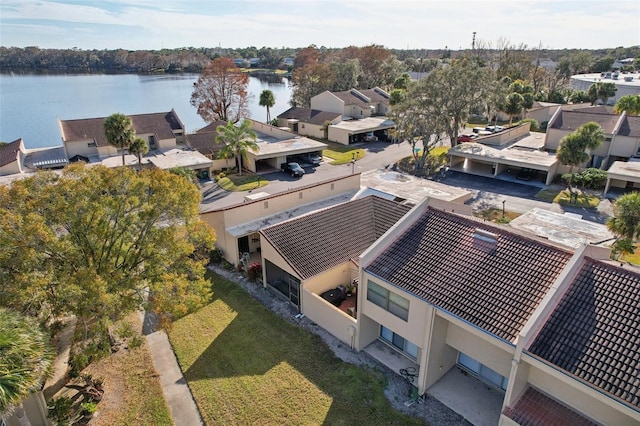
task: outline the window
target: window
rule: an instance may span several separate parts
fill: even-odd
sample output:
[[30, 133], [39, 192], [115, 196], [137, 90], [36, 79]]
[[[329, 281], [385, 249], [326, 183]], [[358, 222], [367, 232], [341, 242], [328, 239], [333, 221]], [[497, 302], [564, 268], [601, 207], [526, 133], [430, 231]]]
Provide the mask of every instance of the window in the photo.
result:
[[458, 360], [458, 364], [481, 380], [499, 389], [506, 390], [508, 383], [508, 378], [503, 376], [460, 351]]
[[406, 321], [408, 318], [409, 300], [402, 297], [369, 280], [367, 287], [367, 300], [368, 300], [402, 319]]
[[418, 356], [418, 347], [414, 344], [401, 336], [395, 333], [389, 329], [383, 326], [380, 326], [380, 338], [385, 342], [391, 345], [412, 359], [417, 360]]
[[264, 209], [268, 209], [269, 206], [268, 201], [264, 201], [263, 205], [264, 207]]

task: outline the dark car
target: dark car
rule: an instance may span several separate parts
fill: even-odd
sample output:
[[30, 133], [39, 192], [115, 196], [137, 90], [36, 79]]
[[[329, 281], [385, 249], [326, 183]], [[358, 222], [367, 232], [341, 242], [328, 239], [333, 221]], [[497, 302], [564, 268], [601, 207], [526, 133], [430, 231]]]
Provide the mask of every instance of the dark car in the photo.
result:
[[518, 173], [516, 177], [516, 179], [522, 180], [524, 181], [528, 181], [532, 180], [535, 176], [536, 174], [536, 170], [528, 168], [522, 168]]
[[300, 177], [304, 175], [305, 173], [304, 169], [297, 163], [295, 162], [291, 162], [287, 163], [283, 163], [281, 166], [281, 170], [285, 173], [289, 174], [293, 177]]

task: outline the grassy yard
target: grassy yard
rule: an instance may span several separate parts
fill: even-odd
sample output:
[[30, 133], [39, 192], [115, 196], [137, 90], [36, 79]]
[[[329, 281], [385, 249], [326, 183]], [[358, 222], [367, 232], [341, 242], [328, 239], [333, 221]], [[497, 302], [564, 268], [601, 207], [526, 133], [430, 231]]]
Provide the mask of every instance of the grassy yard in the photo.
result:
[[265, 425], [296, 424], [352, 424], [417, 425], [423, 422], [393, 410], [383, 394], [384, 380], [382, 373], [365, 370], [340, 361], [322, 341], [319, 337], [295, 326], [269, 311], [234, 283], [212, 274], [214, 297], [212, 303], [199, 311], [176, 322], [169, 334], [180, 364], [206, 424], [242, 424]]
[[332, 159], [330, 164], [335, 165], [347, 164], [355, 157], [356, 160], [364, 157], [365, 153], [364, 149], [344, 145], [333, 142], [327, 141], [322, 141], [328, 145], [327, 149], [323, 150], [323, 155]]
[[552, 189], [545, 189], [538, 192], [534, 197], [542, 201], [560, 203], [558, 204], [587, 208], [596, 208], [600, 201], [599, 197], [577, 190], [578, 192], [577, 200], [570, 202], [570, 194], [568, 190], [564, 190], [560, 191]]
[[[101, 376], [105, 378], [105, 393], [103, 399], [98, 405], [98, 415], [90, 421], [93, 426], [112, 425], [173, 425], [173, 420], [164, 399], [157, 372], [155, 370], [146, 342], [143, 337], [143, 342], [141, 346], [135, 349], [123, 349], [102, 360], [87, 367], [85, 371], [92, 373], [94, 377]], [[141, 325], [136, 313], [128, 318], [140, 330]]]
[[238, 191], [246, 191], [251, 190], [268, 185], [269, 181], [255, 174], [244, 173], [243, 175], [233, 174], [228, 175], [218, 180], [217, 182], [221, 188], [229, 192]]

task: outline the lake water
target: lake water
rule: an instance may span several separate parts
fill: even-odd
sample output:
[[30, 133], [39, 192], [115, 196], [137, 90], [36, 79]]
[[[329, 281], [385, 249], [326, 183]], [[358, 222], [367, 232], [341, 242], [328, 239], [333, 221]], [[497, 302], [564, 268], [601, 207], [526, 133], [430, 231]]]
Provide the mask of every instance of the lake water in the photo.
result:
[[[170, 111], [174, 107], [189, 133], [206, 125], [189, 101], [198, 74], [172, 75], [105, 75], [101, 74], [79, 75], [62, 75], [0, 74], [0, 140], [7, 143], [22, 137], [26, 148], [35, 148], [61, 145], [61, 138], [57, 122], [58, 117], [62, 120], [102, 117], [118, 112], [129, 115]], [[266, 121], [266, 108], [258, 106], [260, 93], [267, 88], [274, 93], [276, 103], [271, 110], [272, 119], [289, 108], [291, 90], [285, 78], [277, 78], [272, 82], [250, 77], [248, 90], [251, 96], [249, 103], [251, 118], [260, 121]]]

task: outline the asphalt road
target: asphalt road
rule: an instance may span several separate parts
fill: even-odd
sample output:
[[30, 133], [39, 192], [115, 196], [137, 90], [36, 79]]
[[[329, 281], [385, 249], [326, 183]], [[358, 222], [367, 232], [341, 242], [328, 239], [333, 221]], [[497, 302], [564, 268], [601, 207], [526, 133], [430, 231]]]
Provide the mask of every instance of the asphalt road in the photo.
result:
[[[573, 207], [564, 207], [557, 204], [537, 200], [533, 197], [542, 187], [538, 184], [503, 180], [472, 175], [444, 169], [440, 174], [428, 178], [441, 183], [469, 190], [474, 195], [467, 203], [476, 210], [480, 210], [492, 207], [502, 209], [504, 200], [504, 210], [523, 213], [536, 207], [560, 213], [569, 212], [579, 214], [587, 220], [603, 224], [612, 214], [611, 201], [604, 199], [596, 210]], [[369, 142], [354, 146], [365, 150], [365, 156], [356, 160], [355, 164], [331, 165], [326, 162], [315, 168], [309, 167], [305, 168], [306, 174], [298, 179], [278, 171], [262, 175], [270, 184], [254, 192], [262, 191], [272, 194], [292, 189], [301, 185], [307, 185], [323, 181], [330, 178], [372, 170], [389, 168], [397, 161], [411, 154], [411, 146], [406, 142], [396, 144], [385, 142]], [[248, 192], [229, 193], [220, 189], [214, 182], [203, 185], [203, 200], [201, 206], [201, 211], [208, 211], [242, 202]]]

